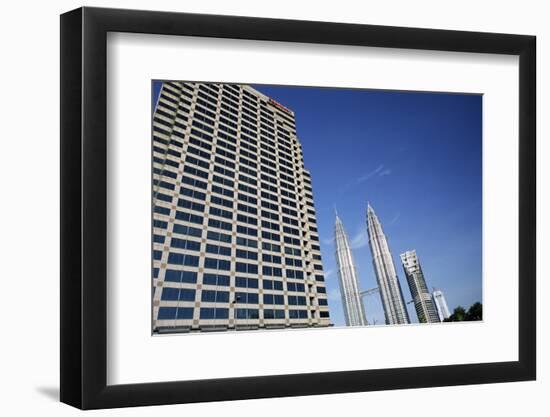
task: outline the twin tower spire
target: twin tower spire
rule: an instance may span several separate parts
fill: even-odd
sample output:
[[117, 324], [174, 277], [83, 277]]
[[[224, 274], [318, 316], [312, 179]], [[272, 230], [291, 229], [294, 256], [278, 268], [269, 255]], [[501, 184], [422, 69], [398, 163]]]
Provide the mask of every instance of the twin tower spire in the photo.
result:
[[[367, 212], [367, 228], [370, 248], [373, 264], [387, 324], [406, 324], [410, 322], [407, 310], [391, 253], [381, 224], [372, 207], [368, 203]], [[336, 256], [338, 265], [342, 302], [344, 309], [346, 325], [351, 326], [363, 326], [368, 324], [364, 309], [361, 292], [359, 288], [359, 281], [348, 237], [344, 229], [342, 221], [336, 212], [335, 234]]]

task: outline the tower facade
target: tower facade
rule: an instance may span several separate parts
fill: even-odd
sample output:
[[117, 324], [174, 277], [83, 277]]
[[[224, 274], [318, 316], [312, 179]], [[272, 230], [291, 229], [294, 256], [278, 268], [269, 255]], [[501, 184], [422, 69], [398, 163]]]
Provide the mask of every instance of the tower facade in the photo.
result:
[[335, 227], [336, 261], [337, 259], [340, 289], [346, 324], [348, 326], [364, 326], [368, 324], [365, 314], [362, 298], [360, 293], [358, 277], [348, 237], [344, 229], [343, 224], [337, 214], [336, 216]]
[[436, 323], [440, 321], [436, 308], [426, 284], [424, 275], [417, 255], [415, 250], [408, 251], [400, 255], [404, 271], [415, 307], [419, 323]]
[[386, 324], [406, 324], [410, 322], [399, 281], [391, 253], [381, 224], [377, 216], [372, 207], [368, 203], [367, 214], [367, 227], [369, 239], [369, 244], [373, 261], [373, 265], [378, 285], [385, 316]]
[[443, 321], [451, 316], [446, 300], [442, 291], [435, 288], [432, 294], [433, 299], [440, 321]]
[[172, 81], [163, 83], [153, 117], [153, 332], [173, 332], [323, 326], [331, 325], [330, 321], [310, 174], [304, 167], [301, 146], [296, 135], [294, 112], [249, 86]]

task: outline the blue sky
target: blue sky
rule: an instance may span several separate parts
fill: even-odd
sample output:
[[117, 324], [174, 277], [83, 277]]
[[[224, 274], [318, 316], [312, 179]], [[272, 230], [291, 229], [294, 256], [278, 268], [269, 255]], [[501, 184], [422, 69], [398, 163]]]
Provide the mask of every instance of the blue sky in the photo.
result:
[[[253, 85], [260, 91], [292, 109], [296, 115], [297, 134], [303, 148], [305, 166], [311, 173], [331, 317], [335, 325], [344, 325], [334, 250], [334, 209], [336, 205], [350, 239], [362, 289], [377, 287], [366, 232], [366, 212], [367, 200], [373, 206], [385, 230], [406, 301], [411, 299], [398, 254], [416, 248], [429, 288], [436, 287], [443, 291], [451, 310], [458, 305], [466, 307], [482, 299], [482, 97], [477, 95], [404, 92]], [[370, 323], [384, 324], [384, 317], [379, 295], [365, 297], [366, 314]], [[418, 321], [411, 303], [408, 307], [412, 321]], [[159, 91], [154, 88], [153, 96], [154, 102]]]
[[[469, 306], [482, 298], [481, 255], [482, 235], [482, 96], [473, 95], [265, 86], [253, 86], [296, 112], [297, 136], [302, 144], [305, 164], [311, 173], [331, 315], [336, 326], [345, 324], [340, 300], [333, 232], [336, 206], [350, 239], [362, 289], [377, 287], [366, 232], [366, 207], [369, 200], [382, 222], [394, 259], [406, 301], [411, 299], [398, 254], [416, 248], [429, 288], [436, 287], [443, 290], [451, 310], [458, 305]], [[366, 316], [371, 323], [384, 324], [384, 318], [379, 295], [365, 297]], [[411, 320], [418, 321], [411, 303], [408, 307]]]

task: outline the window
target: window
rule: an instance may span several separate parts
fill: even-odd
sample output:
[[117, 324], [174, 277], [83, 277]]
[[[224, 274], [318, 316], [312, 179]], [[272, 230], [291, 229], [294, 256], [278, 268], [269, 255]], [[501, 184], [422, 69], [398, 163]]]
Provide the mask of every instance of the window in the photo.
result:
[[210, 165], [209, 163], [198, 159], [190, 155], [187, 155], [185, 159], [186, 162], [192, 164], [196, 165], [203, 168], [208, 169]]
[[289, 310], [289, 318], [292, 319], [307, 319], [308, 316], [307, 311], [308, 310]]
[[264, 309], [264, 319], [284, 319], [285, 317], [285, 312], [284, 310], [280, 310]]
[[210, 215], [213, 215], [222, 217], [228, 219], [232, 219], [232, 212], [215, 207], [210, 207], [209, 212]]
[[263, 294], [263, 302], [264, 304], [273, 305], [273, 304], [278, 305], [284, 305], [284, 296], [279, 294], [273, 295], [275, 294]]
[[[206, 159], [210, 159], [210, 153], [200, 149], [194, 147], [189, 145], [188, 148], [188, 152], [191, 153], [192, 153]], [[177, 168], [179, 165], [175, 167]]]
[[232, 240], [230, 235], [218, 232], [212, 231], [208, 231], [207, 234], [207, 238], [211, 240], [216, 241], [228, 243], [231, 243]]
[[255, 240], [237, 236], [236, 242], [238, 246], [239, 245], [256, 248], [257, 246], [257, 241]]
[[241, 201], [246, 202], [250, 204], [255, 205], [257, 204], [257, 199], [253, 197], [248, 196], [244, 194], [239, 193], [238, 195], [238, 199]]
[[238, 262], [236, 264], [236, 271], [242, 273], [258, 274], [258, 266], [254, 264], [250, 264]]
[[174, 224], [173, 228], [173, 232], [179, 234], [191, 236], [196, 237], [200, 237], [202, 236], [202, 232], [200, 229], [189, 226], [182, 225], [178, 224]]
[[207, 244], [206, 247], [206, 252], [209, 253], [227, 256], [231, 256], [231, 248], [229, 247], [220, 246], [211, 244]]
[[257, 236], [257, 229], [249, 227], [238, 225], [237, 226], [237, 233], [245, 234], [253, 236]]
[[[263, 242], [262, 245], [262, 249], [274, 252], [281, 252], [281, 246], [279, 245], [266, 242]], [[280, 260], [279, 262], [276, 263], [280, 263]]]
[[257, 319], [259, 318], [258, 309], [245, 309], [237, 308], [235, 312], [237, 320], [238, 319]]
[[180, 194], [197, 199], [203, 200], [204, 201], [206, 197], [206, 194], [202, 192], [183, 187], [180, 187]]
[[190, 241], [182, 239], [176, 238], [172, 238], [171, 243], [171, 247], [190, 250], [195, 251], [200, 251], [200, 242]]
[[185, 208], [203, 213], [204, 211], [205, 206], [202, 204], [194, 202], [184, 199], [178, 199], [178, 206], [184, 208]]
[[158, 312], [157, 319], [160, 320], [172, 320], [176, 319], [177, 309], [176, 307], [161, 307]]
[[240, 249], [237, 249], [236, 252], [236, 257], [246, 259], [256, 260], [258, 259], [258, 255], [256, 252], [248, 251]]
[[287, 289], [288, 291], [297, 292], [305, 292], [305, 287], [303, 283], [299, 283], [287, 282]]
[[233, 208], [233, 202], [229, 200], [220, 198], [221, 197], [213, 196], [212, 194], [211, 198], [211, 202], [214, 204], [215, 204], [230, 208]]
[[254, 278], [238, 277], [236, 277], [235, 284], [236, 287], [243, 288], [258, 288], [258, 279]]
[[242, 214], [238, 214], [237, 217], [237, 221], [249, 224], [256, 225], [257, 225], [257, 221], [256, 218], [248, 216]]
[[205, 290], [202, 290], [201, 299], [202, 302], [213, 302], [228, 303], [229, 301], [229, 292], [227, 291]]
[[232, 229], [232, 224], [227, 222], [225, 222], [211, 218], [211, 219], [208, 220], [208, 226], [218, 228], [225, 230], [231, 231]]
[[274, 267], [268, 266], [263, 266], [262, 269], [262, 274], [265, 276], [276, 276], [281, 277], [282, 275], [282, 270], [283, 269]]
[[286, 272], [286, 276], [287, 278], [302, 279], [304, 278], [303, 271], [293, 270], [287, 269]]
[[288, 304], [291, 305], [306, 305], [306, 298], [303, 296], [299, 296], [289, 295], [288, 298]]
[[176, 211], [176, 219], [191, 222], [191, 223], [202, 224], [203, 222], [203, 217], [189, 213], [179, 212], [181, 211]]
[[282, 260], [280, 256], [273, 255], [267, 254], [263, 254], [262, 256], [262, 260], [263, 262], [267, 262], [281, 264], [281, 260]]
[[254, 207], [252, 207], [242, 204], [239, 203], [237, 207], [239, 211], [241, 211], [252, 214], [257, 214], [257, 209]]
[[197, 273], [190, 271], [179, 271], [175, 270], [167, 269], [165, 273], [165, 278], [164, 276], [165, 281], [184, 283], [193, 283], [193, 284], [197, 282]]
[[213, 175], [213, 181], [221, 184], [227, 186], [232, 187], [234, 186], [234, 182], [231, 180], [215, 175]]
[[153, 235], [153, 241], [156, 243], [164, 243], [165, 241], [165, 236], [155, 235]]
[[203, 284], [206, 285], [225, 286], [229, 286], [230, 284], [230, 277], [226, 275], [213, 274], [205, 273], [203, 276]]
[[168, 263], [177, 265], [181, 265], [198, 267], [199, 261], [199, 257], [197, 256], [190, 255], [170, 252], [168, 258]]
[[172, 203], [172, 197], [161, 193], [157, 193], [156, 196], [157, 199], [163, 201]]
[[262, 231], [262, 238], [265, 239], [271, 240], [280, 241], [280, 235], [278, 235], [278, 234], [265, 231]]
[[263, 220], [262, 220], [261, 224], [262, 228], [266, 228], [274, 230], [279, 231], [279, 225], [276, 223]]
[[228, 309], [226, 308], [201, 308], [200, 311], [200, 319], [227, 319], [228, 317]]
[[235, 295], [236, 303], [239, 304], [258, 304], [259, 300], [258, 294], [256, 293], [238, 292], [237, 291]]
[[197, 176], [201, 178], [207, 179], [208, 177], [208, 172], [186, 165], [185, 167], [184, 165], [184, 172]]
[[296, 248], [286, 247], [285, 248], [285, 254], [293, 255], [297, 256], [301, 256], [301, 250]]
[[[198, 188], [205, 189], [207, 188], [207, 183], [200, 180], [185, 176], [183, 176], [182, 179], [182, 183], [184, 183]], [[182, 193], [181, 188], [180, 189], [180, 193]]]
[[302, 260], [298, 259], [288, 258], [285, 259], [285, 264], [288, 266], [302, 267]]
[[277, 290], [282, 291], [283, 289], [283, 285], [282, 281], [264, 279], [262, 281], [262, 288], [264, 289]]
[[206, 268], [220, 270], [226, 270], [226, 271], [230, 270], [231, 262], [227, 260], [211, 258], [206, 257], [208, 258], [205, 258], [205, 262], [204, 267]]
[[163, 287], [161, 296], [161, 300], [172, 301], [195, 301], [195, 290], [193, 289], [179, 288]]

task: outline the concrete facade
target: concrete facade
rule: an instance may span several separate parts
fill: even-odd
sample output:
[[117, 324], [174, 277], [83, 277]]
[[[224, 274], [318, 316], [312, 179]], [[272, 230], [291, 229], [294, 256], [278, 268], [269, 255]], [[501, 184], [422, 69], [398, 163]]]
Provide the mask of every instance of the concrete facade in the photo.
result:
[[310, 174], [304, 167], [301, 146], [296, 135], [294, 112], [248, 86], [174, 81], [163, 84], [153, 118], [153, 332], [175, 332], [297, 327], [330, 326], [330, 321]]

